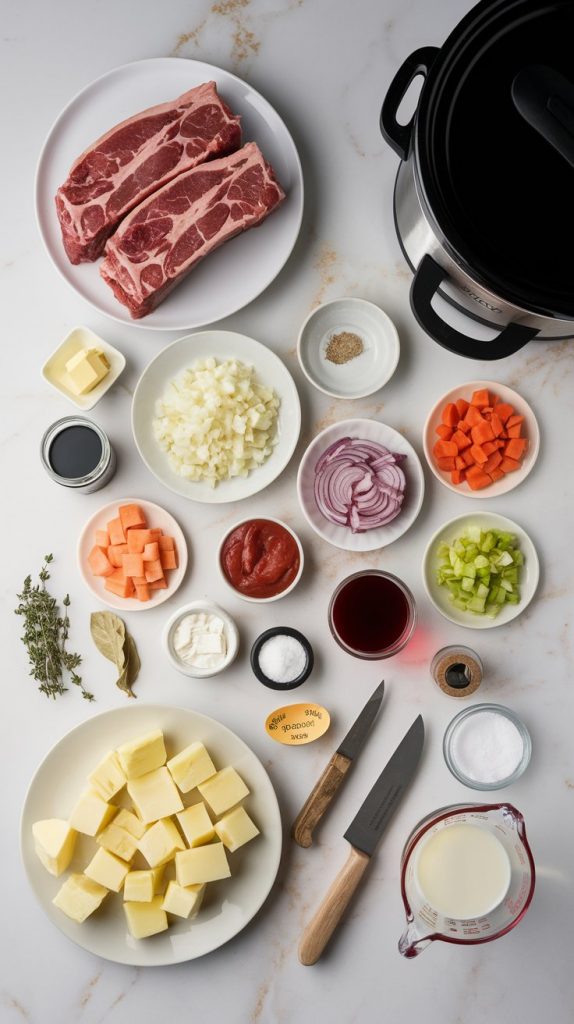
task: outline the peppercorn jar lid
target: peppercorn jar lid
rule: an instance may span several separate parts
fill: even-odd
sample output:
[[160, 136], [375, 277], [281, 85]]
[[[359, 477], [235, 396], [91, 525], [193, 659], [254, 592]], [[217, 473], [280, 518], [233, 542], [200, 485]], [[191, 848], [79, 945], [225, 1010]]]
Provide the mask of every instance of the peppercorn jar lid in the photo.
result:
[[[294, 689], [304, 683], [313, 670], [314, 662], [313, 648], [307, 638], [299, 631], [290, 627], [276, 626], [261, 633], [252, 646], [250, 657], [251, 667], [258, 681], [270, 689], [282, 691]], [[286, 642], [281, 644], [283, 637]]]

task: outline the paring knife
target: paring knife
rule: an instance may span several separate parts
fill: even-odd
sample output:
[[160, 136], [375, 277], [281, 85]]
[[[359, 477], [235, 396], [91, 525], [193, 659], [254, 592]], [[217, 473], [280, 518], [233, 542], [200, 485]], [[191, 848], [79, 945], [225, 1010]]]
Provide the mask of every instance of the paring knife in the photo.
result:
[[292, 836], [300, 846], [307, 848], [311, 846], [313, 831], [325, 813], [340, 787], [353, 761], [360, 752], [379, 710], [384, 695], [384, 679], [374, 692], [329, 762], [297, 817], [292, 829]]
[[420, 714], [401, 742], [372, 788], [344, 836], [351, 845], [350, 855], [304, 932], [299, 947], [299, 960], [304, 965], [312, 965], [319, 959], [341, 919], [394, 812], [418, 765], [424, 743], [424, 725]]

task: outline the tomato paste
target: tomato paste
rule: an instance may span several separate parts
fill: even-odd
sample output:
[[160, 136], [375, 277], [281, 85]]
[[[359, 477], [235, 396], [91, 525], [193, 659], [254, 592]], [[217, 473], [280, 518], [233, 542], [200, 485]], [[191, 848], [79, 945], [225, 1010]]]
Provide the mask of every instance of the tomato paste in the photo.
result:
[[300, 556], [297, 542], [288, 530], [279, 523], [264, 519], [254, 519], [241, 524], [228, 535], [222, 547], [221, 564], [224, 574], [231, 585], [243, 595], [253, 598], [269, 598], [280, 594], [292, 584], [298, 573], [300, 565]]

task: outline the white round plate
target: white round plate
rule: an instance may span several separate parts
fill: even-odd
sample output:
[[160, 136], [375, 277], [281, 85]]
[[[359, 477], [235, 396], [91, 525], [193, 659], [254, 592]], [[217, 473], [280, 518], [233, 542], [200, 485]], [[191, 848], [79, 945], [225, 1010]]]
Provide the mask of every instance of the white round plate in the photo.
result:
[[[327, 302], [312, 311], [302, 325], [299, 335], [297, 349], [300, 365], [307, 379], [319, 390], [333, 397], [345, 399], [357, 399], [373, 394], [385, 385], [392, 376], [398, 363], [400, 348], [398, 334], [393, 323], [384, 311], [371, 302], [356, 297], [345, 297]], [[335, 364], [327, 359], [325, 353], [331, 337], [340, 332], [356, 333], [364, 343], [363, 353], [344, 364]]]
[[[26, 873], [38, 902], [56, 927], [84, 949], [105, 959], [134, 966], [159, 966], [191, 960], [219, 948], [243, 929], [258, 911], [268, 895], [276, 877], [281, 854], [282, 834], [279, 808], [272, 784], [260, 761], [239, 737], [215, 720], [188, 709], [144, 704], [114, 709], [92, 717], [72, 730], [48, 753], [34, 775], [25, 800], [21, 821], [21, 852]], [[164, 731], [169, 757], [196, 739], [204, 742], [218, 768], [233, 764], [251, 791], [244, 804], [262, 834], [229, 857], [233, 876], [223, 881], [209, 884], [203, 906], [194, 921], [171, 917], [168, 931], [142, 940], [133, 939], [127, 930], [121, 894], [110, 893], [99, 910], [82, 924], [76, 924], [51, 904], [67, 873], [56, 879], [45, 870], [34, 851], [31, 827], [36, 820], [53, 817], [66, 818], [82, 789], [86, 776], [109, 750], [137, 736], [158, 728]], [[69, 871], [81, 871], [97, 848], [93, 839], [80, 835]]]
[[[465, 497], [480, 499], [494, 497], [507, 493], [516, 487], [527, 477], [534, 465], [538, 456], [540, 441], [539, 427], [533, 411], [526, 401], [515, 391], [501, 383], [490, 381], [471, 381], [455, 388], [443, 395], [431, 410], [427, 418], [423, 432], [423, 448], [429, 466], [435, 477], [450, 490]], [[485, 388], [497, 395], [502, 401], [513, 406], [517, 414], [524, 417], [522, 433], [529, 443], [520, 468], [481, 490], [473, 491], [465, 480], [461, 485], [455, 485], [451, 482], [450, 473], [439, 468], [432, 450], [435, 443], [439, 438], [435, 428], [440, 424], [442, 411], [446, 404], [462, 399], [469, 402], [473, 392]]]
[[[166, 510], [155, 504], [139, 498], [125, 498], [116, 500], [98, 510], [86, 523], [80, 535], [77, 550], [78, 567], [83, 580], [89, 589], [100, 602], [119, 611], [144, 611], [162, 604], [173, 596], [181, 584], [186, 572], [188, 557], [187, 545], [183, 532], [174, 518]], [[146, 602], [141, 602], [133, 598], [122, 598], [106, 590], [104, 586], [105, 578], [92, 575], [87, 559], [90, 551], [95, 544], [95, 531], [100, 529], [104, 530], [108, 521], [117, 517], [119, 505], [134, 503], [141, 507], [151, 528], [156, 527], [162, 529], [165, 535], [173, 536], [177, 547], [178, 569], [168, 571], [166, 589], [152, 590], [150, 600]]]
[[[424, 584], [428, 597], [437, 610], [448, 620], [459, 625], [473, 629], [487, 629], [506, 624], [520, 615], [531, 602], [539, 582], [539, 562], [537, 553], [533, 543], [527, 533], [515, 522], [503, 516], [488, 511], [480, 511], [456, 517], [446, 523], [431, 537], [424, 554], [422, 571]], [[445, 543], [450, 544], [471, 525], [479, 527], [483, 530], [495, 529], [515, 534], [525, 559], [520, 576], [520, 587], [521, 599], [518, 605], [505, 604], [496, 618], [470, 613], [457, 608], [450, 602], [448, 587], [437, 584], [436, 573], [440, 561], [437, 555], [438, 544]]]
[[[177, 340], [162, 350], [146, 367], [136, 387], [132, 405], [132, 427], [135, 443], [146, 466], [166, 488], [182, 496], [204, 503], [222, 503], [241, 500], [258, 492], [270, 484], [286, 467], [295, 449], [300, 432], [301, 414], [299, 398], [294, 381], [282, 361], [270, 349], [249, 337], [228, 331], [214, 330], [193, 334]], [[212, 356], [219, 362], [231, 357], [256, 368], [258, 379], [276, 392], [280, 399], [278, 418], [278, 441], [266, 462], [244, 478], [240, 477], [221, 482], [213, 489], [208, 483], [188, 481], [177, 475], [170, 467], [166, 453], [162, 451], [154, 437], [152, 428], [156, 402], [164, 393], [167, 386], [180, 372], [188, 368], [197, 360]]]
[[[344, 420], [326, 428], [311, 443], [304, 454], [299, 468], [297, 484], [299, 500], [303, 513], [314, 530], [323, 538], [335, 546], [349, 551], [369, 551], [384, 548], [398, 539], [410, 528], [418, 516], [424, 496], [424, 476], [419, 458], [413, 447], [400, 433], [380, 421], [356, 418]], [[380, 443], [393, 452], [401, 453], [407, 456], [402, 465], [406, 478], [406, 489], [402, 508], [397, 517], [387, 525], [361, 533], [353, 534], [349, 528], [332, 523], [323, 516], [316, 503], [314, 493], [315, 466], [323, 452], [334, 442], [345, 437], [360, 438]]]
[[284, 202], [257, 230], [248, 231], [225, 244], [194, 269], [153, 313], [136, 322], [139, 327], [158, 330], [185, 330], [212, 323], [237, 311], [257, 297], [275, 278], [290, 255], [299, 232], [303, 208], [303, 182], [301, 166], [295, 144], [284, 122], [270, 104], [246, 82], [222, 69], [203, 62], [179, 58], [152, 58], [117, 67], [88, 85], [71, 100], [53, 124], [39, 158], [35, 186], [37, 223], [49, 256], [64, 279], [96, 310], [122, 323], [134, 325], [127, 309], [117, 301], [98, 273], [100, 261], [72, 266], [64, 251], [54, 203], [55, 192], [64, 181], [73, 162], [93, 141], [124, 119], [148, 107], [169, 100], [209, 80], [215, 81], [223, 99], [242, 119], [243, 141], [255, 141], [275, 170], [286, 195]]

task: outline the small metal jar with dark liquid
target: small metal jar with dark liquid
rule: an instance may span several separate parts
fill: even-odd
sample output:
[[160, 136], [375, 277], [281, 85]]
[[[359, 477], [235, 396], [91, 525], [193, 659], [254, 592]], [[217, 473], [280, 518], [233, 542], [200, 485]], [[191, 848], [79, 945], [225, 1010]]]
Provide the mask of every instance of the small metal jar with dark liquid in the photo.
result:
[[116, 458], [115, 453], [106, 434], [98, 425], [83, 417], [71, 416], [58, 420], [46, 430], [41, 443], [41, 456], [44, 467], [51, 478], [59, 484], [87, 494], [98, 490], [107, 485], [114, 475], [116, 467]]

